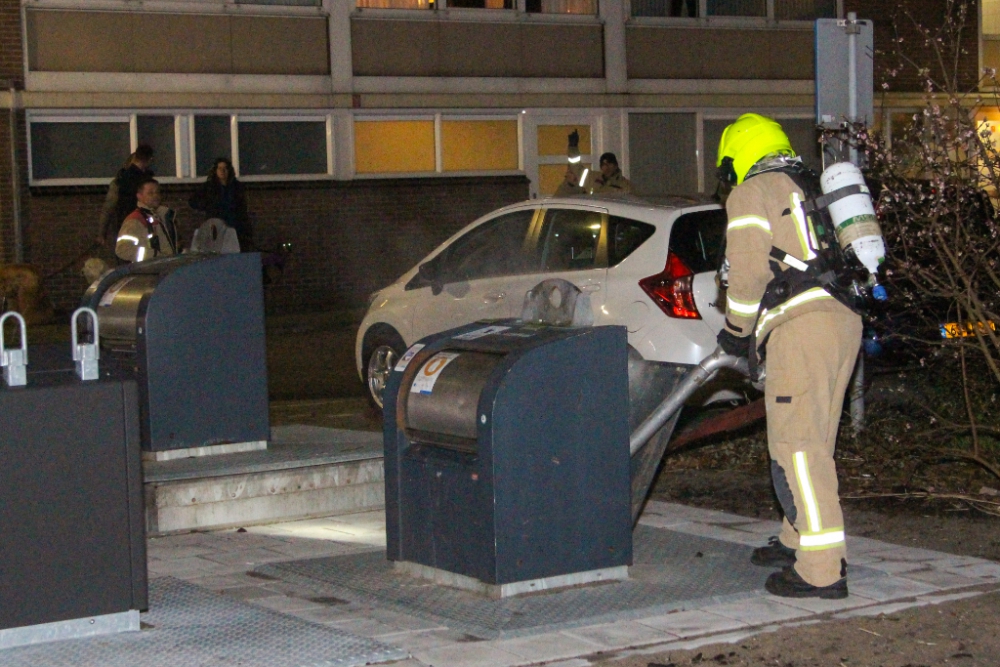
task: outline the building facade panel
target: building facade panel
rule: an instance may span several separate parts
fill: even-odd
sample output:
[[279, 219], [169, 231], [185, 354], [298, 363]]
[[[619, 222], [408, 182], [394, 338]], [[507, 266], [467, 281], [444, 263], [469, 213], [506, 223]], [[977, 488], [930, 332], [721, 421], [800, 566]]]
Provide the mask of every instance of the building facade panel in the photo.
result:
[[128, 73], [329, 75], [330, 71], [327, 19], [322, 17], [233, 16], [208, 14], [167, 14], [143, 12], [104, 12], [56, 10], [27, 10], [27, 27], [29, 66], [32, 72], [105, 72]]
[[598, 78], [603, 76], [603, 38], [600, 24], [554, 24], [518, 22], [473, 22], [459, 21], [378, 19], [355, 17], [350, 21], [354, 76], [415, 77], [519, 77]]
[[675, 27], [656, 25], [634, 25], [627, 29], [627, 55], [628, 75], [630, 79], [657, 79], [806, 80], [814, 78], [814, 37], [811, 29], [778, 30], [774, 29], [741, 29], [702, 27]]

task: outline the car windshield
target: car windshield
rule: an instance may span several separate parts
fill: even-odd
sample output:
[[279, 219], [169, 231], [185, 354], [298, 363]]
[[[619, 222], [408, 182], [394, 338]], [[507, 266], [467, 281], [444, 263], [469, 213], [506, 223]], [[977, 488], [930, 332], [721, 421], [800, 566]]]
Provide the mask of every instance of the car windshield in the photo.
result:
[[710, 272], [718, 270], [722, 260], [727, 222], [726, 213], [721, 208], [684, 214], [677, 218], [672, 227], [669, 248], [694, 273]]

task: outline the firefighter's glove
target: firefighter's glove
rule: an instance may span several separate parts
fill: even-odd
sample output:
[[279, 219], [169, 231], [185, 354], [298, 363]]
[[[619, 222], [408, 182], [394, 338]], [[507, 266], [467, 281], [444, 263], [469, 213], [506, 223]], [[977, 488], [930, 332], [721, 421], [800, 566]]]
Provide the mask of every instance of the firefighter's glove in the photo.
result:
[[724, 329], [717, 335], [717, 342], [726, 354], [738, 357], [748, 357], [749, 353], [750, 337], [737, 337], [728, 330]]

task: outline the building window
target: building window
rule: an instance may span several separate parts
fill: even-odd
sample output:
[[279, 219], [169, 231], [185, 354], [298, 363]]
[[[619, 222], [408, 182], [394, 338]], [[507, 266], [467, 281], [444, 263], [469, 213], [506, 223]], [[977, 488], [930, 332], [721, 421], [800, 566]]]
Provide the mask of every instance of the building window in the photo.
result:
[[553, 194], [565, 178], [568, 165], [568, 136], [575, 131], [579, 134], [580, 163], [575, 168], [581, 175], [585, 171], [589, 174], [593, 169], [592, 165], [595, 161], [592, 148], [591, 129], [590, 124], [554, 124], [552, 125], [538, 125], [537, 130], [538, 177], [538, 193], [543, 196]]
[[329, 170], [327, 155], [327, 120], [273, 120], [240, 118], [238, 124], [238, 156], [241, 176], [327, 174]]
[[172, 175], [176, 174], [177, 168], [175, 132], [176, 120], [175, 116], [157, 115], [148, 116], [140, 115], [136, 118], [137, 136], [137, 142], [147, 144], [154, 147], [155, 153], [154, 169], [157, 174]]
[[232, 145], [231, 116], [212, 115], [210, 116], [195, 116], [194, 123], [195, 175], [206, 175], [212, 168], [216, 159], [223, 158], [232, 159]]
[[53, 112], [41, 113], [28, 111], [28, 128], [30, 159], [30, 184], [35, 185], [80, 185], [104, 183], [111, 179], [139, 143], [151, 144], [155, 152], [154, 171], [158, 179], [165, 182], [179, 182], [204, 179], [217, 158], [230, 158], [238, 175], [256, 180], [303, 178], [329, 178], [333, 172], [333, 116], [291, 114], [278, 117], [249, 114], [216, 114], [196, 115], [163, 111], [119, 116], [88, 115], [84, 112]]
[[359, 174], [380, 174], [432, 172], [436, 171], [435, 144], [435, 123], [433, 119], [406, 120], [355, 120], [354, 127], [355, 172]]
[[519, 169], [519, 154], [518, 123], [514, 120], [443, 120], [441, 124], [442, 170], [447, 172], [464, 171], [513, 171]]
[[521, 164], [519, 121], [512, 118], [466, 118], [444, 117], [437, 113], [434, 117], [357, 118], [354, 122], [355, 173], [359, 175], [381, 175], [486, 172], [517, 172]]
[[631, 0], [631, 15], [635, 17], [653, 17], [694, 18], [703, 16], [712, 17], [734, 17], [763, 18], [782, 21], [813, 21], [819, 18], [836, 18], [838, 14], [838, 0]]
[[131, 151], [131, 130], [128, 118], [100, 119], [84, 119], [40, 118], [31, 122], [29, 132], [31, 160], [31, 180], [72, 181], [80, 182], [95, 179], [105, 182], [114, 176], [123, 165]]
[[356, 7], [363, 9], [409, 9], [413, 10], [436, 9], [476, 9], [521, 11], [529, 13], [597, 15], [597, 0], [523, 0], [523, 8], [519, 8], [517, 0], [356, 0]]

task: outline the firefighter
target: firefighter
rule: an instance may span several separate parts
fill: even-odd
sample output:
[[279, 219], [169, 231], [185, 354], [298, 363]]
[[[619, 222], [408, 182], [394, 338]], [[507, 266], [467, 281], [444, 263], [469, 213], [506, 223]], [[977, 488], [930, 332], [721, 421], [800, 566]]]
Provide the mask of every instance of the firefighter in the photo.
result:
[[149, 178], [140, 183], [137, 192], [137, 208], [125, 218], [118, 235], [115, 250], [117, 256], [127, 262], [139, 262], [157, 257], [173, 255], [178, 252], [176, 230], [174, 223], [174, 212], [170, 209], [160, 205], [159, 184], [155, 179]]
[[765, 401], [772, 482], [784, 513], [781, 535], [752, 553], [754, 565], [783, 568], [768, 577], [765, 588], [775, 596], [838, 599], [848, 596], [845, 533], [833, 455], [845, 392], [861, 344], [862, 318], [818, 284], [788, 291], [789, 267], [817, 260], [815, 230], [801, 205], [805, 192], [795, 180], [804, 170], [779, 123], [757, 114], [745, 114], [725, 129], [720, 142], [717, 162], [720, 180], [734, 187], [726, 203], [728, 220], [727, 235], [728, 284], [725, 326], [717, 340], [726, 353], [745, 356], [766, 352]]
[[625, 178], [621, 171], [615, 153], [606, 152], [600, 156], [599, 162], [600, 174], [594, 181], [592, 193], [597, 194], [627, 195], [631, 193], [631, 182]]

